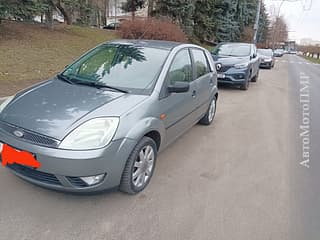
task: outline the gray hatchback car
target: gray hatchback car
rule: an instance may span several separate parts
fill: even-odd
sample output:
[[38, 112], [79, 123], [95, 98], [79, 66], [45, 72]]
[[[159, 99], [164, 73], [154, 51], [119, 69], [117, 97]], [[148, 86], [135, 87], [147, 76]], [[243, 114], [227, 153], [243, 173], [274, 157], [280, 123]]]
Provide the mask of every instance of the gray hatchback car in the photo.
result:
[[196, 45], [158, 41], [119, 40], [101, 44], [81, 57], [54, 78], [31, 87], [7, 99], [0, 107], [0, 153], [5, 144], [15, 149], [33, 154], [34, 158], [41, 163], [41, 167], [37, 169], [16, 163], [6, 165], [18, 176], [30, 182], [51, 189], [73, 192], [94, 192], [116, 188], [127, 193], [134, 194], [143, 190], [148, 184], [153, 174], [158, 153], [198, 122], [208, 126], [214, 119], [218, 95], [216, 70], [212, 57], [208, 51]]

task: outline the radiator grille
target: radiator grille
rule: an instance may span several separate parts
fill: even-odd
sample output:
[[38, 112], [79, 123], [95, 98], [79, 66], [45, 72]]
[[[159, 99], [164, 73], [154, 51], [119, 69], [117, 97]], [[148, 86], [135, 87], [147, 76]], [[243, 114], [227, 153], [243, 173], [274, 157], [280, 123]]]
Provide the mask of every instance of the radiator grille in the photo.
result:
[[16, 137], [14, 133], [14, 132], [18, 130], [24, 133], [23, 134], [23, 135], [20, 139], [34, 143], [51, 147], [57, 147], [59, 143], [59, 141], [55, 139], [51, 138], [38, 134], [32, 132], [27, 130], [22, 129], [7, 123], [0, 122], [0, 129], [1, 129], [5, 132], [15, 137]]

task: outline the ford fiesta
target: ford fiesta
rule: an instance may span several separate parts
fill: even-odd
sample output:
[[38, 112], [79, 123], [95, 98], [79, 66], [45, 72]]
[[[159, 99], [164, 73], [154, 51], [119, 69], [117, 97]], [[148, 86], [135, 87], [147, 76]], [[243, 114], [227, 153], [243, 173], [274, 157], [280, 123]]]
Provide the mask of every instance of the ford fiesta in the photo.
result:
[[130, 41], [122, 40], [102, 44], [87, 53], [54, 78], [31, 87], [7, 99], [0, 107], [0, 152], [6, 145], [18, 151], [30, 153], [42, 165], [37, 169], [16, 163], [7, 164], [7, 168], [20, 177], [35, 184], [52, 189], [73, 192], [94, 192], [115, 188], [132, 195], [143, 190], [149, 183], [154, 171], [158, 153], [196, 123], [208, 125], [214, 120], [218, 95], [217, 84], [217, 76], [212, 58], [207, 50], [194, 45], [160, 41]]

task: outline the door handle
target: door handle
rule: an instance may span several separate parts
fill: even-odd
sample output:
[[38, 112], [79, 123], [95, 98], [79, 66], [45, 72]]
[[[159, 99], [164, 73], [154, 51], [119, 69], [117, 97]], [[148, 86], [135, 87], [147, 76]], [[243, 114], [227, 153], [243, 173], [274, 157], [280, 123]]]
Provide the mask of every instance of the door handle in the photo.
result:
[[193, 90], [192, 93], [192, 97], [195, 98], [196, 98], [197, 93], [196, 90]]

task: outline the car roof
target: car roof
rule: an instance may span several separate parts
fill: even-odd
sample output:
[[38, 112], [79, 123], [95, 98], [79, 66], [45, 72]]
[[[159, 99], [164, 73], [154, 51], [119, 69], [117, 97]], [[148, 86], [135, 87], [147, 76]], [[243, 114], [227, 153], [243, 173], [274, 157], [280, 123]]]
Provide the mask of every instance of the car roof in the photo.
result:
[[125, 40], [115, 40], [105, 43], [108, 44], [126, 44], [141, 47], [147, 47], [154, 48], [163, 49], [171, 51], [174, 48], [178, 46], [183, 44], [184, 43], [170, 41], [152, 40], [143, 40], [145, 39], [139, 40], [127, 40], [123, 39]]
[[254, 45], [252, 43], [248, 43], [236, 42], [222, 42], [218, 45], [249, 45], [247, 46]]

